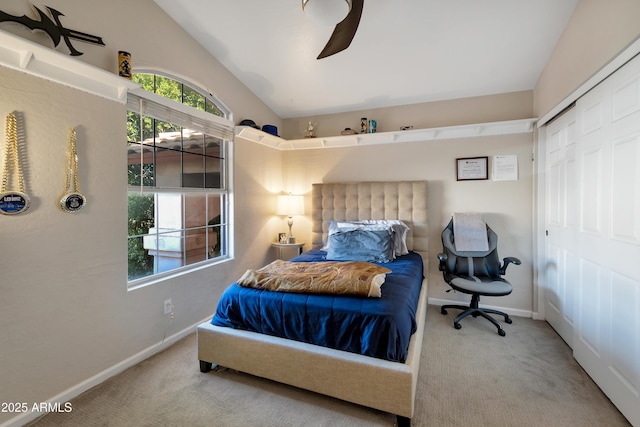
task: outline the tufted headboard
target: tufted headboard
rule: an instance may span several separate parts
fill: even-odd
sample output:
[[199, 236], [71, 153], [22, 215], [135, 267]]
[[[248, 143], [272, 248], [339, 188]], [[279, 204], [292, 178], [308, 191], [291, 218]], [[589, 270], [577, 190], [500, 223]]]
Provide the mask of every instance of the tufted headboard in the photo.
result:
[[427, 203], [428, 181], [397, 181], [391, 182], [318, 183], [312, 185], [312, 242], [313, 248], [320, 248], [324, 243], [328, 230], [328, 220], [344, 221], [374, 219], [399, 219], [406, 223], [410, 229], [407, 236], [407, 245], [409, 249], [418, 252], [423, 258], [426, 272], [428, 261], [428, 226]]

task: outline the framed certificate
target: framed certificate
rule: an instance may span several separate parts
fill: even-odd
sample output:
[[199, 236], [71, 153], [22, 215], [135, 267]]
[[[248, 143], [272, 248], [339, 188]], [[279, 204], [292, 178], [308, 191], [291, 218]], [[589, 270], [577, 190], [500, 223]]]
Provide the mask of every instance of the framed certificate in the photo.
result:
[[488, 157], [475, 157], [471, 158], [460, 158], [456, 159], [457, 163], [457, 181], [466, 180], [484, 180], [488, 179]]

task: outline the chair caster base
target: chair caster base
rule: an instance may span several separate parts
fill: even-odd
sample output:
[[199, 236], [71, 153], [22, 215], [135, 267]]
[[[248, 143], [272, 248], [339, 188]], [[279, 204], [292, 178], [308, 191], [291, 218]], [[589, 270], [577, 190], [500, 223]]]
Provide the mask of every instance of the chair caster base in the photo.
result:
[[453, 324], [455, 329], [458, 330], [462, 327], [460, 323], [461, 320], [468, 316], [477, 317], [483, 317], [490, 321], [497, 329], [498, 335], [505, 337], [506, 333], [498, 321], [489, 315], [489, 313], [497, 315], [503, 316], [506, 324], [511, 324], [512, 320], [508, 314], [500, 311], [486, 308], [481, 309], [477, 305], [477, 300], [473, 300], [471, 306], [451, 305], [444, 305], [440, 307], [441, 314], [444, 315], [448, 314], [447, 309], [451, 308], [463, 310], [454, 320]]

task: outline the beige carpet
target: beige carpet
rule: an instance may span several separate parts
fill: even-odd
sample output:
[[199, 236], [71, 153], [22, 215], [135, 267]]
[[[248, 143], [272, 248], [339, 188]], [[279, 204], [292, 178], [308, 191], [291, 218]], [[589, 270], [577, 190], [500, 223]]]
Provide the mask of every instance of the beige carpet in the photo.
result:
[[[603, 426], [610, 427], [630, 425], [573, 359], [569, 348], [545, 322], [515, 317], [512, 325], [505, 325], [507, 337], [500, 337], [493, 326], [483, 319], [470, 317], [462, 321], [462, 330], [452, 328], [453, 309], [447, 317], [440, 314], [438, 307], [429, 305], [413, 427], [434, 426]], [[226, 426], [394, 426], [395, 416], [229, 370], [201, 374], [197, 360], [195, 335], [190, 335], [170, 348], [77, 397], [72, 402], [73, 412], [49, 414], [29, 425], [38, 427], [57, 426]]]

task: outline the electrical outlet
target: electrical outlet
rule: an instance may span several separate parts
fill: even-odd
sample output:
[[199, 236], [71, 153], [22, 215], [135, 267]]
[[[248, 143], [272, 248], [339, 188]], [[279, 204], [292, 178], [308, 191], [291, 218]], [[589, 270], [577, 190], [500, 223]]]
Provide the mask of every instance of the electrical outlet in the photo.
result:
[[164, 315], [171, 314], [173, 310], [172, 300], [170, 299], [164, 301]]

